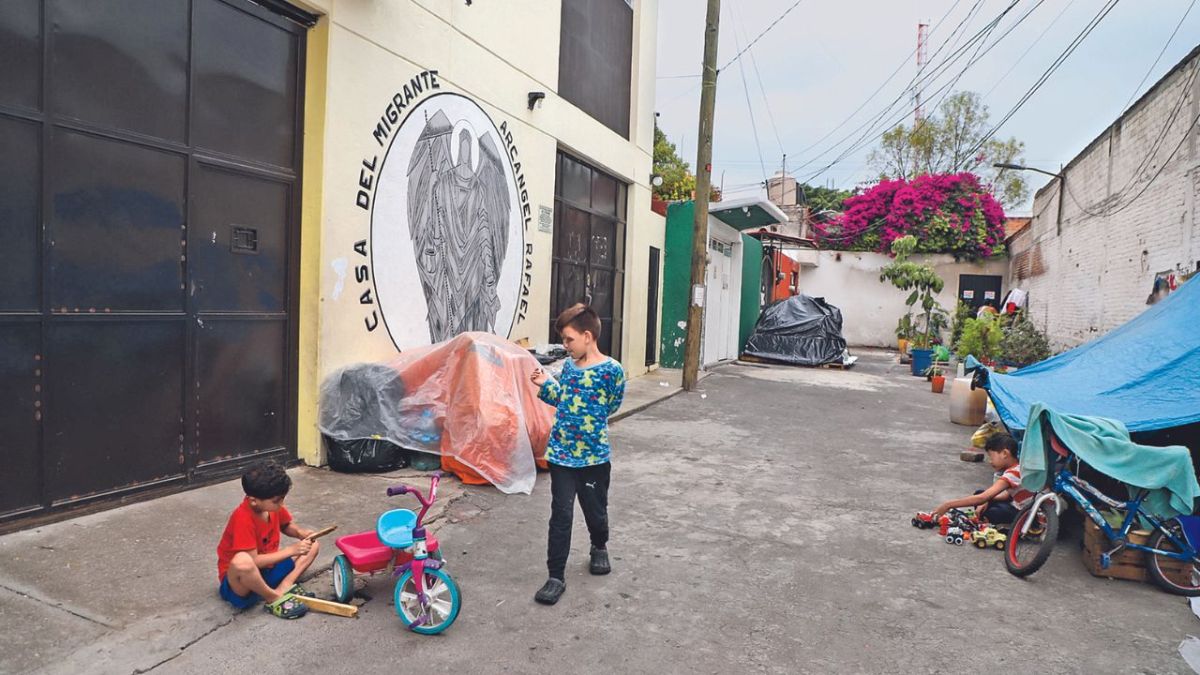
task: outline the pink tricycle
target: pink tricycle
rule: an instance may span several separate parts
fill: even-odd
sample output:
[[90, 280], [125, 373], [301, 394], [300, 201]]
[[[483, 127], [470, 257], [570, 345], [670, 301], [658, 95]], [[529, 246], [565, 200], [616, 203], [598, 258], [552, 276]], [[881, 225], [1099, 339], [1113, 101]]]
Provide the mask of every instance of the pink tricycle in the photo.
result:
[[398, 576], [394, 592], [394, 603], [398, 615], [413, 632], [430, 635], [440, 633], [450, 627], [460, 612], [462, 596], [457, 585], [444, 569], [444, 562], [437, 539], [425, 531], [423, 520], [430, 506], [434, 503], [441, 472], [437, 471], [432, 476], [427, 500], [417, 488], [401, 484], [387, 489], [388, 496], [411, 493], [417, 498], [422, 507], [418, 515], [407, 509], [396, 509], [385, 512], [378, 518], [376, 530], [347, 535], [337, 539], [335, 543], [340, 551], [333, 564], [333, 583], [336, 600], [344, 603], [350, 600], [354, 591], [354, 572], [371, 575], [384, 570], [391, 576]]

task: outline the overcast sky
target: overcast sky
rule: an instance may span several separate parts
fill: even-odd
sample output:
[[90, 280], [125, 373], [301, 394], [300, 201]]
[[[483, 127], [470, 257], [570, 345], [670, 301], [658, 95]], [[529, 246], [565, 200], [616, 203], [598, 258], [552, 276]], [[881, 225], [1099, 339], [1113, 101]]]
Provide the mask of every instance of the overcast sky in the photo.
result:
[[[901, 102], [883, 120], [912, 124], [912, 98], [902, 92], [917, 72], [914, 52], [919, 21], [931, 24], [927, 52], [933, 69], [1010, 5], [1007, 0], [804, 0], [740, 59], [723, 71], [718, 82], [713, 160], [714, 184], [723, 181], [729, 196], [752, 196], [757, 182], [779, 170], [783, 153], [796, 177], [806, 179], [837, 157], [866, 131], [856, 131], [900, 96]], [[997, 133], [1002, 138], [1013, 136], [1026, 143], [1025, 163], [1052, 171], [1075, 156], [1141, 94], [1200, 43], [1200, 7], [1193, 8], [1147, 79], [1138, 86], [1193, 0], [1122, 0], [1058, 70]], [[984, 93], [993, 124], [1006, 114], [1108, 1], [1104, 0], [1019, 0], [984, 44], [984, 49], [1033, 7], [1034, 11], [960, 77], [953, 89]], [[690, 164], [695, 165], [700, 81], [699, 74], [703, 48], [705, 0], [659, 0], [659, 23], [657, 99], [658, 123]], [[719, 59], [721, 66], [793, 4], [796, 0], [722, 0]], [[849, 188], [872, 175], [866, 160], [873, 142], [809, 181]], [[958, 75], [974, 50], [970, 49], [929, 86], [925, 98]], [[899, 72], [857, 115], [851, 115], [899, 67]], [[960, 23], [969, 18], [949, 46], [933, 58]], [[1031, 187], [1037, 189], [1047, 178], [1031, 173]], [[816, 142], [840, 125], [823, 143]]]

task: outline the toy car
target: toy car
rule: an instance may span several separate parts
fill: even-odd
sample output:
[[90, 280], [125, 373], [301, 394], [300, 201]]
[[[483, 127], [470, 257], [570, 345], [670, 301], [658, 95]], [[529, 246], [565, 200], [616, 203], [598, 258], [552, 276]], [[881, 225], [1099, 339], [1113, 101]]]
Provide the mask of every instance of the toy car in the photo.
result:
[[962, 528], [956, 526], [948, 528], [945, 536], [945, 540], [948, 544], [961, 545], [963, 544], [965, 534]]
[[918, 512], [911, 520], [912, 526], [922, 529], [933, 529], [938, 523], [934, 520], [932, 512]]
[[988, 526], [976, 531], [972, 533], [971, 537], [974, 544], [979, 548], [995, 547], [998, 550], [1004, 550], [1006, 546], [1007, 536], [994, 527]]

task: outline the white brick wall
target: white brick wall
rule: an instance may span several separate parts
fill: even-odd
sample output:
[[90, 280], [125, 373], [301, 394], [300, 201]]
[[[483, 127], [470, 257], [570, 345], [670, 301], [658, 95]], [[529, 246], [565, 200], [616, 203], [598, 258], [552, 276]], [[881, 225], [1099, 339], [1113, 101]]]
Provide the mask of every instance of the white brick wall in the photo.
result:
[[[1057, 224], [1059, 188], [1054, 180], [1035, 196], [1033, 224], [1012, 241], [1011, 284], [1030, 292], [1030, 316], [1046, 331], [1053, 346], [1070, 348], [1115, 328], [1144, 310], [1157, 272], [1194, 270], [1200, 257], [1200, 228], [1196, 206], [1200, 198], [1200, 162], [1194, 129], [1157, 179], [1151, 180], [1200, 114], [1200, 49], [1183, 65], [1175, 69], [1066, 167], [1067, 196], [1063, 205], [1061, 235]], [[1165, 127], [1166, 133], [1151, 161], [1138, 171]], [[1130, 203], [1130, 198], [1145, 188], [1145, 193]], [[1181, 105], [1173, 121], [1171, 115]]]

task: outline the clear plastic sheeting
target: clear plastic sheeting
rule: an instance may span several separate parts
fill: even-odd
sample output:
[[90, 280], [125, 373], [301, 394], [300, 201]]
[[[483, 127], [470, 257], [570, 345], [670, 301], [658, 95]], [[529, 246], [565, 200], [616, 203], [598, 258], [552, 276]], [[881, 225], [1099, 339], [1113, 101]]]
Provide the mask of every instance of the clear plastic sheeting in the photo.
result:
[[785, 299], [764, 309], [744, 350], [745, 355], [766, 360], [801, 366], [816, 366], [843, 361], [846, 349], [846, 342], [842, 335], [842, 316], [839, 309], [829, 304], [823, 299], [801, 294]]
[[322, 433], [334, 440], [383, 439], [409, 450], [440, 455], [443, 467], [469, 483], [489, 482], [505, 493], [531, 493], [535, 479], [537, 459], [543, 456], [554, 416], [554, 409], [539, 401], [530, 377], [538, 362], [528, 351], [502, 338], [486, 333], [464, 333], [440, 344], [404, 352], [386, 364], [356, 364], [335, 372], [322, 384], [319, 426]]

